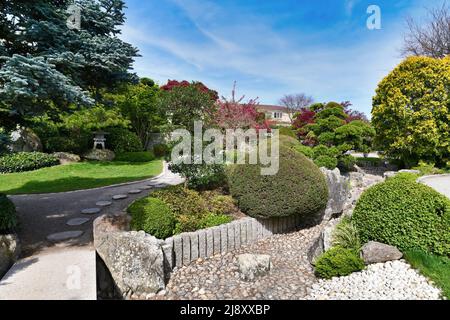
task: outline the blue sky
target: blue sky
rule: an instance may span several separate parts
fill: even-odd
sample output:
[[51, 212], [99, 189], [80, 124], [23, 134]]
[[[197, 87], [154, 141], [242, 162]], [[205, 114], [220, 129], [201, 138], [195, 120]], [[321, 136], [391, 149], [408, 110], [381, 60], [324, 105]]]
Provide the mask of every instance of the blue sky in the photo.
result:
[[[234, 80], [237, 81], [238, 95], [245, 94], [247, 98], [258, 98], [261, 104], [276, 104], [284, 94], [303, 92], [314, 97], [317, 102], [350, 100], [356, 109], [370, 114], [372, 97], [379, 81], [401, 61], [400, 50], [405, 29], [405, 17], [410, 16], [422, 18], [426, 7], [438, 5], [440, 0], [255, 0], [126, 0], [128, 8], [126, 12], [127, 22], [123, 28], [121, 37], [139, 48], [142, 56], [136, 60], [135, 69], [139, 76], [148, 76], [163, 85], [168, 79], [201, 81], [224, 96], [229, 97]], [[376, 4], [381, 8], [382, 30], [369, 30], [366, 26], [368, 5]]]

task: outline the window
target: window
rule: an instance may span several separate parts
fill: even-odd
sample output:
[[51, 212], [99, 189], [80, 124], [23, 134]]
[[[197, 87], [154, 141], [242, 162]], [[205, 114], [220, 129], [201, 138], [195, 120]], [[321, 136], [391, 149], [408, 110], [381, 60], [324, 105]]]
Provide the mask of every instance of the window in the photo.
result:
[[282, 119], [283, 115], [283, 113], [281, 112], [274, 112], [274, 119]]

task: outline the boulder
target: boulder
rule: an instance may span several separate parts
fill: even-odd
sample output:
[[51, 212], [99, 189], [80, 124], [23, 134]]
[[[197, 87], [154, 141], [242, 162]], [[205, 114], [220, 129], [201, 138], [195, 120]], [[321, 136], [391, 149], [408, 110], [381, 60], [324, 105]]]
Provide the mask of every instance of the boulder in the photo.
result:
[[110, 273], [115, 285], [121, 296], [125, 298], [134, 294], [137, 295], [156, 294], [165, 288], [165, 281], [164, 258], [162, 247], [164, 242], [142, 232], [127, 232], [122, 230], [128, 228], [129, 219], [125, 217], [102, 216], [94, 224], [94, 243], [96, 251]]
[[338, 168], [331, 171], [324, 168], [320, 168], [326, 178], [329, 191], [329, 198], [327, 206], [324, 217], [325, 220], [329, 220], [335, 216], [340, 214], [344, 211], [344, 207], [349, 195], [350, 190], [350, 186], [349, 179], [341, 175], [341, 174]]
[[361, 251], [361, 255], [366, 265], [374, 264], [379, 263], [384, 263], [390, 261], [399, 260], [404, 256], [396, 247], [377, 242], [372, 241], [363, 246]]
[[82, 157], [88, 160], [101, 161], [110, 161], [114, 160], [116, 154], [112, 151], [107, 149], [93, 149], [87, 153]]
[[397, 172], [402, 173], [407, 173], [416, 174], [420, 175], [422, 173], [418, 170], [408, 170], [404, 169]]
[[18, 236], [14, 234], [9, 234], [5, 235], [0, 235], [0, 279], [18, 259], [20, 254], [20, 248]]
[[63, 152], [57, 152], [52, 155], [59, 159], [61, 165], [69, 164], [72, 163], [76, 163], [81, 161], [81, 158], [77, 155], [69, 153]]
[[271, 266], [271, 256], [267, 255], [242, 254], [237, 257], [242, 280], [253, 281], [257, 277], [265, 275], [270, 272]]
[[384, 173], [383, 176], [384, 178], [388, 179], [393, 177], [397, 175], [398, 172], [394, 171], [388, 171]]
[[27, 128], [20, 127], [11, 133], [11, 150], [14, 152], [43, 152], [43, 147], [42, 143], [40, 139], [31, 129]]

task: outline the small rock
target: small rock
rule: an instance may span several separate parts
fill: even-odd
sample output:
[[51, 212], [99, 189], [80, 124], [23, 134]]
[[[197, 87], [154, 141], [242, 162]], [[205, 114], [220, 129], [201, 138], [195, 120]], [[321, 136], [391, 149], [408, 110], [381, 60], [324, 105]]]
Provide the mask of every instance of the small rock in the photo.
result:
[[366, 265], [380, 263], [402, 259], [403, 255], [396, 247], [391, 246], [377, 242], [372, 241], [363, 246], [361, 253], [363, 259]]
[[268, 255], [260, 255], [246, 254], [242, 254], [237, 257], [239, 266], [239, 269], [241, 273], [241, 277], [245, 280], [253, 281], [256, 277], [266, 275], [270, 271], [271, 267], [271, 257]]

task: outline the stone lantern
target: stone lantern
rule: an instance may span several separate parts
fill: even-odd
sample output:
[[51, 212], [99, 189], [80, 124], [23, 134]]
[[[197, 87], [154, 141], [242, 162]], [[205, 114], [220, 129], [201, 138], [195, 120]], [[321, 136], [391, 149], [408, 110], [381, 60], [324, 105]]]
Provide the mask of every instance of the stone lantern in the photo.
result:
[[104, 151], [106, 148], [106, 136], [110, 133], [102, 131], [98, 131], [93, 133], [94, 135], [94, 145], [93, 149], [98, 149], [99, 145]]

